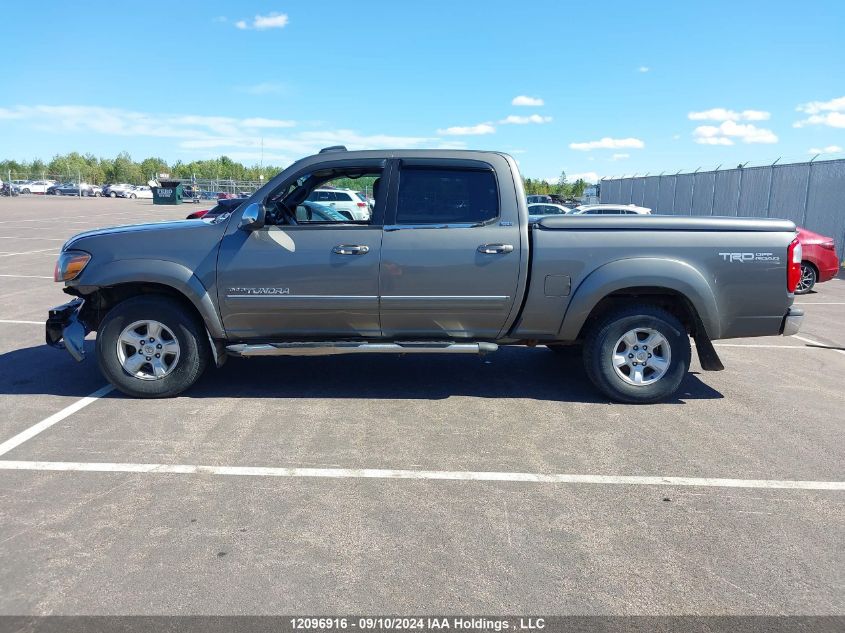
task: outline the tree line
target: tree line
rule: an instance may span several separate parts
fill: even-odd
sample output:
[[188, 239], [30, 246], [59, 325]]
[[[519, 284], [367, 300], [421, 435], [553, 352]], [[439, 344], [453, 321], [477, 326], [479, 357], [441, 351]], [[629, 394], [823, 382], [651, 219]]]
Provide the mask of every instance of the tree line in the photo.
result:
[[[11, 172], [11, 179], [51, 179], [63, 181], [79, 181], [96, 185], [115, 183], [143, 184], [165, 172], [175, 178], [185, 180], [198, 179], [252, 181], [271, 178], [285, 168], [281, 166], [267, 165], [246, 166], [224, 155], [219, 158], [186, 162], [178, 161], [171, 164], [159, 157], [149, 157], [139, 161], [134, 161], [127, 152], [121, 152], [114, 158], [98, 157], [90, 153], [71, 152], [63, 155], [56, 155], [48, 162], [38, 159], [30, 161], [0, 160], [0, 179], [6, 179]], [[588, 185], [582, 178], [570, 184], [564, 172], [554, 184], [541, 179], [523, 178], [526, 194], [558, 195], [564, 198], [576, 198], [581, 196]], [[350, 189], [360, 188], [370, 183], [349, 182]]]

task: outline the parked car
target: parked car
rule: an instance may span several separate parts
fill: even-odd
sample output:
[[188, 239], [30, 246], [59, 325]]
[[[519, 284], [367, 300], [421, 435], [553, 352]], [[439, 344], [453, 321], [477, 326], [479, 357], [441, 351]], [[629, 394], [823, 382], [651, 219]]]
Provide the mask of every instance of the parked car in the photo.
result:
[[18, 196], [20, 193], [19, 187], [16, 185], [8, 182], [1, 185], [0, 188], [0, 195], [9, 197]]
[[554, 215], [567, 215], [571, 210], [564, 206], [557, 204], [545, 203], [534, 203], [532, 204], [528, 204], [528, 211], [529, 215], [532, 220], [543, 216]]
[[528, 195], [527, 198], [527, 204], [540, 204], [553, 203], [552, 198], [548, 195]]
[[121, 191], [118, 195], [125, 198], [134, 199], [139, 198], [152, 199], [153, 195], [150, 186], [135, 186], [130, 189]]
[[802, 246], [803, 258], [801, 264], [801, 276], [794, 294], [808, 294], [816, 284], [831, 280], [839, 273], [840, 265], [836, 254], [834, 239], [813, 232], [803, 228], [798, 227], [798, 238]]
[[[584, 373], [609, 399], [645, 404], [673, 397], [689, 369], [692, 337], [703, 370], [723, 370], [712, 339], [796, 334], [804, 312], [792, 305], [802, 257], [793, 222], [775, 219], [659, 216], [589, 218], [569, 215], [546, 217], [531, 225], [516, 161], [499, 152], [424, 150], [346, 152], [338, 148], [296, 161], [233, 211], [209, 221], [155, 223], [88, 231], [65, 242], [55, 268], [55, 278], [75, 300], [50, 310], [46, 325], [46, 341], [82, 361], [86, 332], [96, 331], [96, 354], [100, 370], [113, 385], [131, 397], [171, 397], [191, 387], [211, 363], [222, 364], [226, 357], [391, 353], [485, 354], [503, 345], [545, 344], [553, 349], [582, 341]], [[313, 230], [299, 225], [292, 213], [331, 177], [378, 176], [386, 169], [394, 173], [369, 222], [339, 222]], [[575, 368], [567, 365], [559, 380], [568, 381]]]
[[213, 208], [195, 211], [189, 214], [186, 218], [187, 219], [213, 218], [224, 213], [232, 211], [242, 204], [243, 200], [234, 198], [232, 199], [227, 199], [219, 200]]
[[20, 187], [21, 193], [26, 194], [46, 194], [48, 188], [56, 184], [55, 181], [49, 180], [34, 180]]
[[651, 209], [644, 207], [633, 205], [599, 204], [593, 205], [580, 205], [571, 210], [571, 214], [576, 215], [646, 215], [651, 214]]
[[183, 201], [188, 202], [199, 202], [201, 195], [200, 189], [196, 187], [191, 185], [183, 185]]
[[46, 194], [60, 196], [64, 195], [71, 196], [81, 196], [85, 197], [92, 196], [101, 196], [101, 190], [95, 186], [85, 183], [75, 184], [77, 183], [63, 183], [63, 184], [47, 187]]
[[103, 189], [103, 195], [114, 198], [117, 197], [121, 197], [121, 192], [126, 191], [132, 189], [134, 185], [126, 183], [120, 183], [118, 184], [114, 184], [106, 185]]
[[335, 208], [335, 209], [348, 212], [352, 219], [358, 221], [367, 221], [371, 216], [371, 212], [368, 204], [358, 196], [356, 192], [350, 189], [320, 188], [312, 191], [307, 200]]

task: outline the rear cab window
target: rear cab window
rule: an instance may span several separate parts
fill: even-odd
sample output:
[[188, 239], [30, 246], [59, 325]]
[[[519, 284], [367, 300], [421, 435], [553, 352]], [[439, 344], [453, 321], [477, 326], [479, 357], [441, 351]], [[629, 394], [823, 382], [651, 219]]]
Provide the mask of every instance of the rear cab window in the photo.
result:
[[446, 168], [409, 166], [402, 168], [399, 181], [396, 223], [400, 225], [453, 224], [483, 224], [499, 217], [499, 200], [496, 179], [493, 170], [478, 169]]

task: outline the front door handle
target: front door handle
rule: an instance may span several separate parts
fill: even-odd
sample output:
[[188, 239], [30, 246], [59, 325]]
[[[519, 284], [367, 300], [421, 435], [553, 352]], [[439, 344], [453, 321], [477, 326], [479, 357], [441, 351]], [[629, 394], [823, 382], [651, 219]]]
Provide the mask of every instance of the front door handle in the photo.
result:
[[334, 246], [331, 252], [341, 255], [361, 255], [369, 252], [369, 246], [363, 245], [348, 245], [343, 244]]
[[513, 252], [514, 249], [513, 245], [507, 244], [483, 244], [478, 247], [477, 252], [484, 254], [501, 254]]

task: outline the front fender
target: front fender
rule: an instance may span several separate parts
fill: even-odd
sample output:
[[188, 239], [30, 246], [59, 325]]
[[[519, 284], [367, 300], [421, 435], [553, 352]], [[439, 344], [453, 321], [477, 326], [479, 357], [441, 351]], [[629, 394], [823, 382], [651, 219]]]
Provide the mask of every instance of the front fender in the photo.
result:
[[683, 295], [694, 307], [710, 339], [719, 339], [721, 330], [718, 307], [711, 285], [696, 268], [685, 262], [679, 260], [656, 258], [630, 258], [607, 263], [590, 273], [577, 288], [565, 313], [558, 336], [565, 340], [575, 340], [594, 307], [605, 297], [615, 292], [636, 287], [664, 288]]
[[199, 312], [212, 338], [225, 338], [224, 329], [213, 299], [206, 288], [192, 270], [183, 265], [173, 261], [143, 258], [108, 261], [101, 266], [86, 267], [78, 281], [70, 284], [82, 294], [87, 295], [101, 288], [127, 283], [154, 283], [169, 286], [187, 298]]

